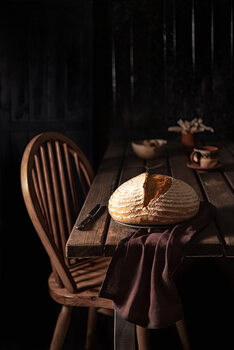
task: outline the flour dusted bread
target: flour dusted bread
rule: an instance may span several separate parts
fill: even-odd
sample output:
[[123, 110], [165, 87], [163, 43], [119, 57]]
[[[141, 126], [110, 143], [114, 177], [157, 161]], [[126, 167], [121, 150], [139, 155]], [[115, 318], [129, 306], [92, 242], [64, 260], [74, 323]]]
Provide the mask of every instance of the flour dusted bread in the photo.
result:
[[108, 206], [110, 215], [116, 220], [120, 222], [132, 224], [150, 224], [163, 225], [172, 224], [186, 220], [196, 215], [199, 208], [199, 200], [197, 195], [191, 186], [182, 181], [165, 175], [143, 173], [127, 181], [117, 188], [110, 198]]

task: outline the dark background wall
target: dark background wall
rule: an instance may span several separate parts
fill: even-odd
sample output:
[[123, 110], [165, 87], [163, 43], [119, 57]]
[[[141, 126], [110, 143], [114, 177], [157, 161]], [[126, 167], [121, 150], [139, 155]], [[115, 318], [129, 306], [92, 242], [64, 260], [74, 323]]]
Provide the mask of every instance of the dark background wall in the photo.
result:
[[155, 135], [168, 138], [167, 127], [173, 125], [180, 116], [187, 119], [197, 116], [203, 117], [205, 121], [215, 127], [217, 134], [228, 135], [228, 129], [233, 128], [233, 2], [229, 0], [192, 0], [184, 1], [180, 0], [150, 1], [135, 0], [125, 1], [118, 0], [110, 2], [110, 30], [112, 42], [112, 93], [113, 109], [111, 125], [114, 134], [135, 138], [148, 136], [155, 137]]
[[92, 1], [1, 1], [0, 6], [0, 146], [1, 168], [0, 177], [1, 263], [1, 316], [3, 326], [1, 332], [0, 349], [40, 349], [51, 337], [58, 310], [57, 306], [48, 296], [47, 277], [50, 271], [49, 261], [29, 220], [22, 198], [20, 184], [20, 163], [25, 146], [34, 135], [46, 130], [63, 132], [77, 142], [93, 163], [94, 126], [93, 107], [93, 16]]
[[[60, 131], [72, 138], [84, 150], [96, 170], [107, 143], [110, 138], [178, 137], [167, 132], [168, 126], [174, 125], [179, 117], [190, 119], [195, 116], [202, 116], [207, 124], [213, 126], [217, 135], [231, 138], [234, 126], [233, 85], [233, 0], [225, 0], [51, 0], [5, 1], [0, 4], [0, 157], [1, 170], [0, 175], [1, 285], [3, 306], [1, 313], [4, 320], [3, 338], [17, 343], [19, 348], [30, 349], [31, 339], [38, 339], [38, 347], [50, 338], [57, 312], [57, 308], [48, 295], [46, 278], [49, 272], [49, 262], [27, 216], [20, 190], [20, 163], [23, 151], [27, 143], [34, 135], [46, 130]], [[22, 321], [22, 316], [27, 319], [27, 331]], [[9, 329], [14, 329], [14, 339], [9, 334]], [[35, 296], [38, 302], [35, 306]], [[39, 321], [44, 318], [43, 324]]]

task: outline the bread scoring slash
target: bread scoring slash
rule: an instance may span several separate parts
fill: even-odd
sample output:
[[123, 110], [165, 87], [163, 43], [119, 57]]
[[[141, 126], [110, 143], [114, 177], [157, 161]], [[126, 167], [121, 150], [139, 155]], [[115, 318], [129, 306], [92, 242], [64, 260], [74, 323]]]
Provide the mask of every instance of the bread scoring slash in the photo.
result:
[[196, 193], [192, 187], [183, 181], [166, 175], [143, 173], [130, 179], [118, 187], [110, 197], [108, 207], [109, 212], [112, 218], [120, 222], [131, 224], [145, 224], [166, 225], [181, 222], [196, 215], [199, 209], [200, 202]]

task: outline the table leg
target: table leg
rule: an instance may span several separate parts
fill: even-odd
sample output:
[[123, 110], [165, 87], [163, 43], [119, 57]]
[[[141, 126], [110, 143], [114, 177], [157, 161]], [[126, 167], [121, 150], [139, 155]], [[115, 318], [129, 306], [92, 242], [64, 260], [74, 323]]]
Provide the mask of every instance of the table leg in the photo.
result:
[[120, 317], [116, 311], [114, 313], [114, 350], [136, 350], [136, 338], [135, 325], [131, 323], [128, 322]]
[[136, 325], [136, 336], [137, 340], [138, 350], [151, 350], [150, 334], [150, 330], [142, 327], [138, 325]]

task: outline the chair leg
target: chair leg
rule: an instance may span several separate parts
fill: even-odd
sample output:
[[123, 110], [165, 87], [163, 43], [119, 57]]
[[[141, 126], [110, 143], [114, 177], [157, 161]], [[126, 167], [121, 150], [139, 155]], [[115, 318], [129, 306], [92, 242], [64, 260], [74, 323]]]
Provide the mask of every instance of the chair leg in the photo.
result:
[[138, 346], [138, 350], [149, 350], [151, 349], [150, 340], [150, 333], [149, 329], [144, 328], [140, 326], [136, 325], [136, 333]]
[[184, 318], [176, 322], [176, 326], [182, 345], [184, 350], [191, 350], [192, 348], [190, 343], [189, 340], [186, 324]]
[[53, 336], [50, 347], [50, 350], [61, 350], [63, 346], [67, 333], [70, 324], [72, 311], [72, 307], [70, 306], [63, 305], [59, 314], [55, 328]]
[[91, 350], [94, 342], [94, 333], [96, 328], [97, 316], [97, 309], [94, 307], [89, 307], [88, 313], [87, 328], [86, 334], [85, 349], [87, 350]]

